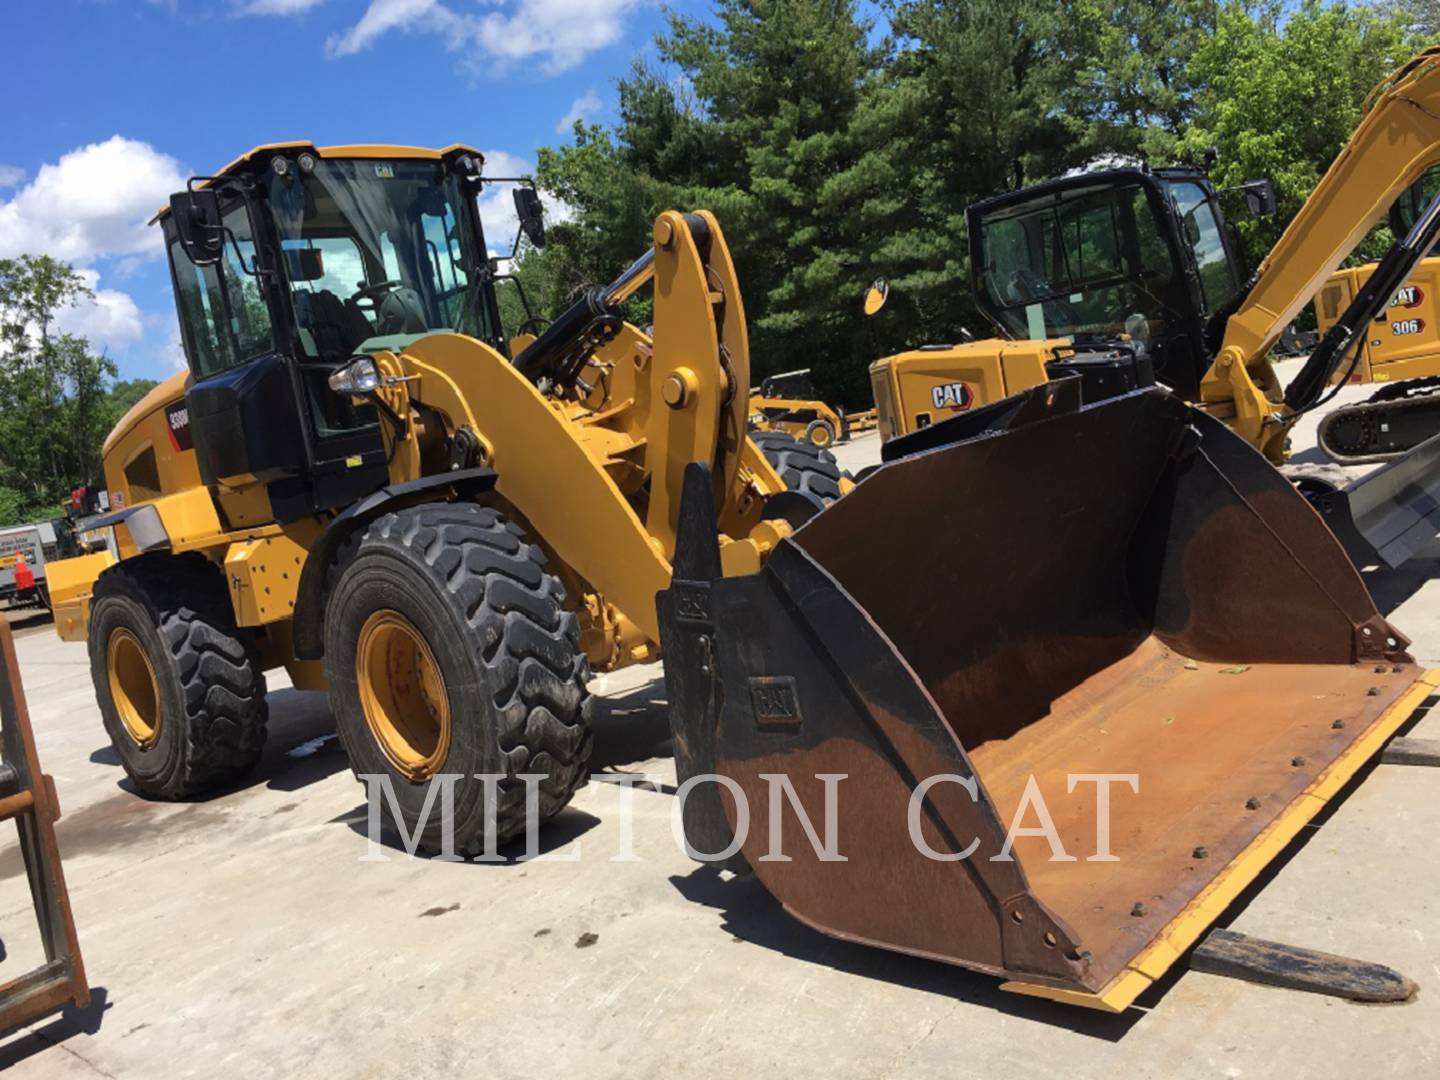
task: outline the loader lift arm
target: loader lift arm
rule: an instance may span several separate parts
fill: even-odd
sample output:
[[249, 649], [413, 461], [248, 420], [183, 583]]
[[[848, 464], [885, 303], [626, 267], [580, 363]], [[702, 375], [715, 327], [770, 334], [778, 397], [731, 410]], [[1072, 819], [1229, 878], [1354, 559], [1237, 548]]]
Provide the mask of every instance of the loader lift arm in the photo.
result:
[[[1278, 464], [1283, 458], [1285, 439], [1296, 414], [1312, 403], [1343, 356], [1345, 331], [1308, 366], [1289, 402], [1279, 396], [1267, 356], [1280, 335], [1400, 195], [1430, 167], [1440, 162], [1440, 47], [1430, 47], [1402, 66], [1371, 93], [1364, 117], [1347, 144], [1258, 269], [1253, 287], [1227, 322], [1221, 348], [1201, 387], [1204, 405], [1221, 416], [1231, 407], [1236, 430]], [[1387, 259], [1392, 269], [1411, 270], [1409, 245], [1435, 216], [1429, 211]], [[1364, 324], [1359, 310], [1369, 298], [1361, 296], [1342, 321], [1353, 328]]]

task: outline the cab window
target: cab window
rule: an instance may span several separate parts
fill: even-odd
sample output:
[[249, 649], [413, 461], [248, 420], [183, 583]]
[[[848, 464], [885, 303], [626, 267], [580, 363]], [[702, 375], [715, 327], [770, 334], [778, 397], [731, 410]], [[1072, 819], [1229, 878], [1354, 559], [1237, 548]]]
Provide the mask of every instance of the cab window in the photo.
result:
[[1201, 289], [1204, 309], [1210, 313], [1216, 312], [1234, 297], [1239, 288], [1239, 283], [1224, 243], [1221, 227], [1211, 203], [1203, 189], [1195, 183], [1171, 184], [1171, 190], [1184, 232], [1184, 240], [1193, 255]]
[[222, 256], [215, 264], [198, 266], [189, 260], [177, 238], [170, 242], [170, 255], [179, 315], [188, 361], [197, 378], [203, 378], [275, 350], [271, 321], [257, 278], [250, 273], [254, 268], [254, 245], [249, 216], [241, 203], [222, 216], [229, 233]]

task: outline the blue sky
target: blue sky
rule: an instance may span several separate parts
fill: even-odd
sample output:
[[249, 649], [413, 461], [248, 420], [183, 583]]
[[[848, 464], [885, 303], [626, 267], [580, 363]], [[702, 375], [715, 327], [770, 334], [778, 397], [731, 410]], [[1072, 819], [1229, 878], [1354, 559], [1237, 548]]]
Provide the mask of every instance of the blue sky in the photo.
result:
[[[176, 322], [157, 232], [143, 223], [187, 177], [217, 168], [257, 143], [304, 138], [318, 143], [387, 142], [440, 146], [462, 141], [485, 151], [493, 173], [530, 167], [538, 147], [565, 141], [566, 119], [613, 120], [614, 82], [638, 55], [654, 55], [650, 43], [664, 21], [655, 0], [13, 0], [4, 27], [9, 105], [0, 132], [0, 257], [43, 252], [70, 260], [87, 275], [98, 301], [66, 315], [65, 325], [108, 351], [124, 377], [163, 377], [179, 367]], [[699, 0], [670, 5], [698, 10]]]

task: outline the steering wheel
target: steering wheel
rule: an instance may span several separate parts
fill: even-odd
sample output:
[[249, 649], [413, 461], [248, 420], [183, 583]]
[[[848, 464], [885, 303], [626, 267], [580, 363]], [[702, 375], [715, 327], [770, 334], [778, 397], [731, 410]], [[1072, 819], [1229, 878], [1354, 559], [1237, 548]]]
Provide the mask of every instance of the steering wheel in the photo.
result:
[[381, 296], [401, 286], [403, 282], [397, 279], [384, 281], [362, 286], [352, 294], [351, 299], [357, 302], [364, 299], [376, 300]]

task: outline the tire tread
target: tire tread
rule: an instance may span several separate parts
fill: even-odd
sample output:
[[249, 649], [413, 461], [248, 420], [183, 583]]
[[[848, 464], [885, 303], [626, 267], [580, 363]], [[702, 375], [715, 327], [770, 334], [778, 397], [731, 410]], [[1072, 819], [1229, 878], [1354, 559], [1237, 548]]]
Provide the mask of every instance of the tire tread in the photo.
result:
[[180, 678], [185, 714], [185, 744], [180, 768], [161, 787], [131, 778], [152, 797], [182, 800], [207, 792], [245, 775], [259, 760], [265, 743], [268, 712], [265, 677], [251, 636], [236, 626], [224, 582], [215, 566], [199, 554], [144, 555], [121, 562], [102, 574], [96, 585], [94, 601], [113, 595], [127, 596], [149, 609], [162, 640], [169, 648]]

